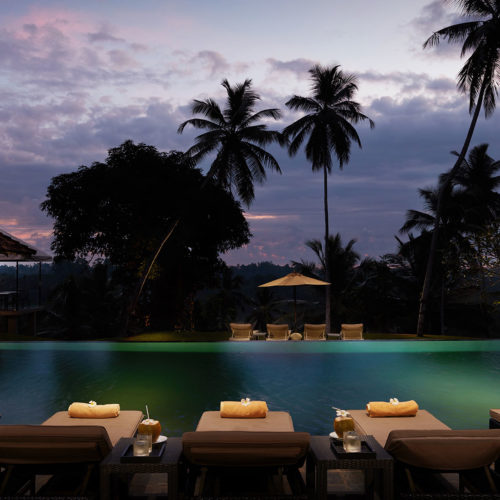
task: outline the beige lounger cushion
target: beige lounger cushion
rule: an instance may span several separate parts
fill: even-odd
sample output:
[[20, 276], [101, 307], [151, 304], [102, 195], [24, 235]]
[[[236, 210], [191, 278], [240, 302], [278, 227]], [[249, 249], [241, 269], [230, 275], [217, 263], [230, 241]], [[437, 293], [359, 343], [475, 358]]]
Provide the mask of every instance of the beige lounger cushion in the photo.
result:
[[365, 435], [373, 435], [378, 442], [384, 447], [389, 433], [394, 430], [450, 430], [448, 426], [439, 420], [426, 410], [419, 410], [416, 416], [412, 417], [386, 417], [372, 418], [368, 416], [366, 410], [348, 410], [355, 422], [356, 431], [360, 434]]
[[412, 466], [430, 469], [438, 471], [454, 471], [474, 469], [490, 465], [500, 457], [500, 429], [482, 430], [397, 430], [390, 433], [385, 447], [387, 451], [397, 459]]
[[268, 411], [266, 418], [254, 419], [230, 418], [222, 418], [219, 411], [205, 411], [202, 415], [197, 426], [196, 431], [253, 431], [282, 432], [286, 431], [290, 432], [294, 431], [293, 423], [289, 413], [281, 411]]
[[310, 434], [301, 432], [275, 432], [213, 431], [203, 432], [198, 431], [183, 433], [183, 451], [186, 458], [193, 464], [204, 466], [239, 467], [243, 466], [248, 467], [296, 465], [302, 465], [309, 447]]
[[489, 412], [490, 417], [500, 422], [500, 409], [490, 409]]
[[119, 416], [114, 418], [91, 418], [87, 419], [83, 418], [73, 418], [69, 417], [68, 412], [64, 411], [57, 412], [41, 424], [44, 425], [56, 425], [77, 426], [88, 425], [101, 426], [105, 428], [109, 436], [109, 438], [113, 446], [117, 443], [120, 438], [125, 437], [132, 437], [135, 433], [139, 424], [142, 420], [144, 414], [140, 411], [134, 410], [122, 410]]
[[7, 464], [48, 464], [94, 462], [99, 462], [108, 455], [112, 448], [110, 440], [104, 427], [95, 425], [85, 426], [15, 425], [1, 425], [0, 430], [0, 463]]

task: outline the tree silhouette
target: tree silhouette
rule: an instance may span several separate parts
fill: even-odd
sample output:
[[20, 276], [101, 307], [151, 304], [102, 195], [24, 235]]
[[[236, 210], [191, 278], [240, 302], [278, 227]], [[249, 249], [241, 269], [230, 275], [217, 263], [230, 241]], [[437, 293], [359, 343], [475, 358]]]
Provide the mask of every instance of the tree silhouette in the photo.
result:
[[[286, 106], [295, 111], [302, 111], [306, 114], [285, 128], [283, 133], [286, 138], [291, 138], [289, 149], [290, 155], [294, 156], [306, 139], [305, 151], [307, 159], [312, 162], [312, 171], [323, 171], [324, 187], [324, 201], [325, 229], [324, 244], [326, 249], [330, 241], [328, 203], [327, 176], [331, 173], [332, 165], [332, 155], [338, 159], [340, 169], [349, 162], [351, 146], [353, 141], [361, 148], [361, 141], [353, 124], [367, 120], [373, 129], [375, 123], [361, 112], [361, 107], [353, 98], [358, 88], [355, 75], [342, 72], [340, 66], [326, 67], [317, 65], [309, 70], [312, 82], [312, 92], [310, 97], [294, 96], [286, 102]], [[331, 293], [330, 286], [326, 286], [326, 326], [327, 332], [331, 331], [330, 304]], [[328, 282], [333, 278], [328, 267], [329, 263], [326, 259], [325, 274]]]
[[266, 167], [277, 172], [282, 172], [275, 158], [262, 147], [277, 142], [283, 145], [283, 138], [279, 132], [270, 130], [260, 121], [270, 118], [277, 120], [281, 115], [279, 109], [273, 108], [255, 112], [255, 106], [260, 97], [251, 87], [251, 80], [247, 79], [243, 84], [238, 84], [232, 87], [226, 79], [221, 82], [227, 93], [226, 107], [222, 110], [213, 99], [194, 100], [191, 109], [192, 113], [205, 116], [207, 118], [192, 118], [182, 123], [177, 130], [181, 134], [187, 125], [207, 131], [197, 136], [195, 144], [185, 153], [196, 165], [209, 154], [214, 153], [215, 157], [206, 176], [229, 191], [234, 187], [240, 199], [248, 206], [254, 200], [254, 182], [262, 183], [266, 177]]
[[438, 240], [440, 221], [447, 189], [461, 165], [467, 153], [481, 108], [483, 107], [487, 119], [495, 109], [500, 73], [500, 2], [496, 0], [454, 0], [461, 9], [463, 15], [471, 18], [471, 20], [453, 25], [437, 31], [424, 43], [424, 48], [438, 45], [442, 39], [452, 43], [463, 42], [461, 56], [471, 53], [458, 75], [458, 87], [460, 91], [469, 95], [469, 111], [473, 116], [463, 145], [457, 160], [445, 180], [441, 185], [438, 195], [434, 228], [432, 236], [426, 272], [420, 301], [417, 331], [417, 336], [423, 336], [424, 325]]

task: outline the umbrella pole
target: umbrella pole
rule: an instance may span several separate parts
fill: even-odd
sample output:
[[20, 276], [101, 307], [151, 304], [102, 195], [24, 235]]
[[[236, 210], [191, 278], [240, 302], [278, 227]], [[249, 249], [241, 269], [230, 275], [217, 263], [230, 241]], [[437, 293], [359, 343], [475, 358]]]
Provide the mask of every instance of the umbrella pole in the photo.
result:
[[296, 286], [293, 287], [294, 306], [294, 328], [293, 332], [296, 332], [297, 330], [297, 326], [296, 328], [297, 323], [297, 319], [296, 302]]

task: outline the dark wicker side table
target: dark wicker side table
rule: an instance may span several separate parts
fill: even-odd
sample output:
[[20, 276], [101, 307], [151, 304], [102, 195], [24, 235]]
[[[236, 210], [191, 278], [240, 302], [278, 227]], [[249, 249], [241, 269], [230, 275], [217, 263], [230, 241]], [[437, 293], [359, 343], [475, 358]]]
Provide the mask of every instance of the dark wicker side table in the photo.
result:
[[[319, 500], [327, 500], [327, 471], [333, 469], [342, 469], [363, 470], [365, 474], [365, 484], [367, 476], [374, 480], [378, 488], [384, 490], [378, 493], [381, 499], [393, 500], [393, 459], [372, 436], [363, 436], [363, 438], [376, 453], [375, 458], [339, 458], [330, 447], [330, 438], [326, 436], [312, 436], [306, 466], [307, 489]], [[370, 488], [373, 497], [374, 484], [367, 484]], [[378, 473], [378, 478], [374, 476], [373, 472]]]
[[175, 500], [178, 498], [179, 478], [179, 463], [182, 452], [182, 438], [178, 437], [169, 437], [160, 462], [154, 463], [121, 463], [120, 458], [122, 454], [133, 441], [133, 438], [121, 438], [108, 456], [100, 463], [100, 496], [101, 500], [107, 500], [113, 497], [112, 484], [112, 475], [127, 475], [139, 473], [164, 473], [168, 474], [168, 500]]

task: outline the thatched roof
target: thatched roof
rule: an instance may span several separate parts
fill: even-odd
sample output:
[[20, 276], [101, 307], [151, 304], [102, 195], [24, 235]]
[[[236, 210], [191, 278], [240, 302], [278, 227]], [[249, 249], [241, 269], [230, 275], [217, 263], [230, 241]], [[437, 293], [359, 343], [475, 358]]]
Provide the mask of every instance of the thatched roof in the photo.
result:
[[3, 230], [0, 230], [0, 262], [19, 262], [26, 261], [30, 262], [45, 261], [50, 261], [52, 258], [22, 240], [16, 238]]

